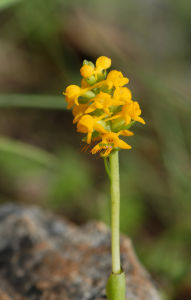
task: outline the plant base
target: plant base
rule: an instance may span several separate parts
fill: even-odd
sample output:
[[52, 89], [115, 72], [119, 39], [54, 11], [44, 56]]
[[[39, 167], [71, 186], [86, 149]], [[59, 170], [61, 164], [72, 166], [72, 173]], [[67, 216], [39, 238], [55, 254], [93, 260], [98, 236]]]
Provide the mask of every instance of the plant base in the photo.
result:
[[108, 300], [125, 300], [126, 296], [126, 281], [125, 274], [122, 270], [121, 273], [117, 274], [111, 273], [107, 282], [106, 291], [107, 296]]

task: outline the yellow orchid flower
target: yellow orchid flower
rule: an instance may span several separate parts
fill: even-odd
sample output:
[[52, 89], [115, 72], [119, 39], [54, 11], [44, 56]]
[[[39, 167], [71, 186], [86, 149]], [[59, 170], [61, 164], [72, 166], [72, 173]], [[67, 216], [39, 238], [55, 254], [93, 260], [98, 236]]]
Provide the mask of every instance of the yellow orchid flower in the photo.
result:
[[121, 87], [125, 85], [129, 82], [129, 79], [123, 76], [123, 74], [119, 71], [113, 70], [109, 72], [107, 76], [107, 79], [105, 80], [107, 85], [108, 85], [109, 89], [111, 89], [113, 87], [118, 88], [116, 87]]
[[66, 97], [66, 102], [67, 100], [68, 104], [67, 108], [69, 109], [73, 107], [75, 105], [79, 105], [79, 97], [81, 96], [85, 98], [86, 98], [87, 101], [91, 98], [95, 96], [95, 95], [91, 90], [94, 88], [90, 86], [82, 88], [78, 87], [80, 86], [74, 85], [69, 85], [66, 89], [64, 93], [63, 93]]
[[68, 104], [67, 108], [70, 109], [74, 104], [78, 105], [78, 98], [81, 94], [82, 93], [82, 89], [79, 86], [75, 85], [69, 85], [66, 89], [66, 90], [63, 94], [66, 96], [66, 100]]
[[124, 104], [128, 103], [132, 101], [132, 94], [130, 90], [126, 87], [116, 87], [115, 91], [114, 92], [113, 97], [117, 100], [122, 104]]
[[85, 79], [91, 77], [93, 74], [96, 77], [98, 77], [99, 74], [103, 72], [101, 71], [108, 69], [111, 65], [111, 59], [107, 57], [103, 56], [100, 56], [96, 61], [96, 67], [95, 67], [92, 65], [85, 64], [81, 67], [80, 72], [81, 74]]
[[88, 107], [88, 103], [84, 104], [80, 104], [75, 106], [74, 107], [72, 111], [73, 117], [74, 115], [73, 123], [75, 124], [79, 120], [81, 116], [83, 116], [85, 112]]
[[132, 120], [137, 121], [143, 124], [145, 124], [145, 123], [144, 119], [140, 117], [141, 113], [141, 110], [138, 102], [135, 101], [129, 104], [124, 105], [123, 110], [122, 108], [124, 116], [125, 114], [129, 114], [129, 116], [130, 116]]
[[112, 104], [112, 97], [108, 93], [100, 92], [96, 97], [92, 99], [93, 103], [89, 105], [87, 109], [86, 108], [86, 113], [90, 113], [96, 110], [97, 109], [103, 110], [106, 114], [110, 115], [110, 112], [109, 107], [114, 104]]
[[91, 151], [92, 154], [95, 154], [100, 151], [105, 150], [105, 152], [101, 155], [105, 156], [108, 156], [112, 150], [116, 148], [127, 149], [132, 149], [130, 148], [132, 147], [118, 137], [120, 136], [118, 135], [131, 136], [134, 134], [130, 131], [128, 130], [124, 130], [117, 133], [112, 132], [108, 132], [101, 135], [101, 142], [98, 143]]
[[107, 118], [107, 121], [112, 120], [118, 119], [123, 119], [126, 125], [128, 125], [132, 120], [135, 121], [139, 122], [143, 124], [145, 124], [145, 122], [143, 118], [139, 117], [141, 113], [141, 110], [139, 105], [138, 102], [132, 101], [124, 105], [123, 106], [120, 112], [116, 113], [116, 114], [109, 118]]
[[81, 117], [77, 124], [77, 132], [86, 133], [87, 133], [87, 144], [90, 144], [91, 142], [92, 135], [93, 131], [96, 131], [100, 133], [105, 133], [107, 132], [105, 129], [99, 122], [103, 117], [104, 116], [98, 117], [93, 117], [90, 115], [86, 114]]
[[145, 120], [144, 122], [143, 118], [139, 117], [141, 114], [141, 110], [139, 105], [138, 102], [133, 101], [129, 103], [124, 105], [122, 108], [121, 112], [115, 115], [120, 117], [124, 119], [126, 124], [128, 125], [131, 121], [131, 120], [141, 122], [139, 123], [145, 124]]
[[110, 107], [117, 106], [119, 106], [127, 102], [128, 102], [128, 100], [127, 95], [129, 98], [129, 93], [120, 93], [122, 94], [121, 96], [119, 91], [119, 96], [117, 98], [114, 92], [113, 98], [110, 94], [104, 92], [100, 92], [100, 93], [96, 95], [97, 96], [90, 101], [93, 102], [89, 105], [85, 112], [87, 113], [91, 113], [97, 109], [102, 110], [109, 116], [112, 112], [110, 111]]

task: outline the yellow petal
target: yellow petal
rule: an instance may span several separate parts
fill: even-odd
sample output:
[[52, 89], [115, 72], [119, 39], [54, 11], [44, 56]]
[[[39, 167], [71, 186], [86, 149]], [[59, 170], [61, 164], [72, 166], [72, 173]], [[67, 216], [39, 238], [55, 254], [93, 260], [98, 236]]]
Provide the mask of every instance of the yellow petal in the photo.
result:
[[124, 119], [127, 126], [131, 121], [131, 118], [128, 114], [127, 112], [124, 116]]
[[104, 154], [101, 155], [104, 157], [105, 157], [109, 155], [113, 149], [113, 148], [114, 147], [111, 146], [107, 147], [107, 148], [104, 153]]
[[77, 131], [82, 133], [86, 133], [91, 132], [93, 131], [93, 127], [94, 123], [93, 117], [92, 117], [89, 115], [83, 115], [81, 119], [79, 121], [77, 125]]
[[101, 144], [100, 142], [98, 145], [97, 143], [96, 147], [95, 145], [91, 151], [92, 154], [96, 154], [98, 152], [102, 149]]
[[120, 130], [118, 134], [120, 135], [129, 136], [135, 135], [134, 134], [134, 133], [128, 130], [122, 130], [121, 131]]
[[82, 77], [87, 78], [93, 75], [94, 70], [93, 66], [87, 65], [83, 65], [80, 70], [80, 72], [82, 76]]
[[97, 123], [95, 123], [94, 128], [95, 130], [101, 133], [106, 133], [107, 132], [101, 124]]
[[120, 139], [118, 139], [117, 144], [116, 142], [115, 147], [118, 147], [124, 149], [131, 149], [132, 147], [122, 140]]
[[79, 86], [75, 85], [70, 85], [66, 88], [65, 95], [69, 98], [74, 98], [80, 95], [81, 91], [81, 88]]
[[87, 137], [87, 143], [90, 144], [91, 142], [92, 132], [88, 132]]
[[127, 102], [128, 103], [132, 101], [132, 94], [130, 90], [126, 87], [117, 87], [114, 92], [113, 98], [114, 97], [115, 99], [119, 99], [118, 100], [123, 102], [124, 105]]
[[96, 67], [102, 69], [108, 69], [111, 65], [111, 59], [105, 56], [100, 56], [96, 61]]
[[75, 124], [79, 119], [85, 112], [87, 107], [88, 107], [88, 104], [79, 104], [78, 106], [74, 106], [73, 111], [72, 109], [72, 113], [74, 117], [73, 123]]
[[91, 105], [86, 109], [85, 113], [89, 113], [93, 112], [96, 108], [92, 105]]
[[143, 118], [139, 117], [136, 117], [135, 121], [137, 121], [143, 124], [147, 124], [146, 123]]

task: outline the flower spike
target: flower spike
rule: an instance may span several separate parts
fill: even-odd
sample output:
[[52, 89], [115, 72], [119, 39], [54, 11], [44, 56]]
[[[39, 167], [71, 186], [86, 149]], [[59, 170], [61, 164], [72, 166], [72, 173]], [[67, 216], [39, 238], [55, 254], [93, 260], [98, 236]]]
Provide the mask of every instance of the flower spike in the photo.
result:
[[66, 96], [66, 100], [68, 104], [67, 108], [72, 110], [74, 118], [73, 123], [77, 123], [77, 131], [86, 135], [83, 140], [89, 145], [91, 144], [90, 151], [93, 154], [100, 153], [101, 156], [108, 156], [113, 151], [117, 149], [131, 149], [131, 146], [118, 136], [126, 137], [134, 134], [127, 130], [135, 122], [139, 122], [145, 125], [145, 122], [141, 116], [141, 110], [138, 102], [132, 100], [132, 95], [130, 90], [125, 85], [129, 82], [128, 78], [123, 76], [121, 72], [116, 70], [112, 70], [107, 75], [107, 70], [111, 65], [111, 59], [105, 56], [101, 56], [97, 59], [95, 64], [90, 61], [84, 60], [83, 65], [80, 70], [82, 78], [81, 82], [81, 86], [75, 85], [69, 85], [63, 94]]

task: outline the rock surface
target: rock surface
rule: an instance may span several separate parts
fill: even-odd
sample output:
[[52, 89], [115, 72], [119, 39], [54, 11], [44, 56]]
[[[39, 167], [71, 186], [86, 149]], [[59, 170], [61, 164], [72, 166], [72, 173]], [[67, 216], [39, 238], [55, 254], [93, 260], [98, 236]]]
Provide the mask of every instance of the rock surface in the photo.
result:
[[[96, 222], [90, 222], [83, 226], [76, 226], [58, 218], [36, 207], [25, 207], [11, 204], [0, 206], [0, 300], [102, 300], [106, 299], [105, 292], [105, 285], [111, 269], [110, 244], [110, 233], [108, 228], [104, 224]], [[121, 255], [123, 267], [126, 274], [127, 282], [127, 299], [132, 300], [161, 300], [148, 274], [138, 261], [131, 246], [131, 242], [128, 238], [123, 236], [121, 239]]]

